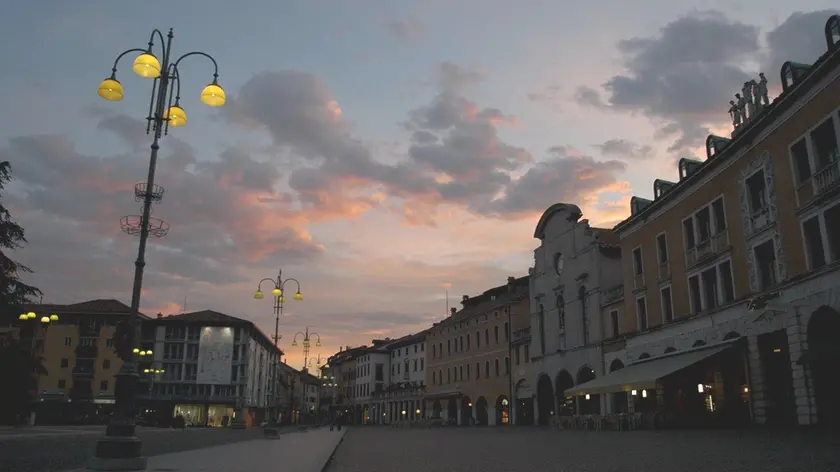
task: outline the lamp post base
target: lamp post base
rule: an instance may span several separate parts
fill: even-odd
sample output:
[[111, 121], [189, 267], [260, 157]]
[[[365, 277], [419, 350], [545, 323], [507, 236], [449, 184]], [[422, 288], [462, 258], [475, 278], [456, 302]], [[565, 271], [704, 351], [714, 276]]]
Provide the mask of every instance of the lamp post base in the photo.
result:
[[142, 449], [142, 441], [135, 436], [106, 436], [105, 438], [98, 441], [96, 448], [96, 455], [88, 465], [87, 470], [104, 471], [140, 471], [146, 469], [147, 458], [141, 455]]

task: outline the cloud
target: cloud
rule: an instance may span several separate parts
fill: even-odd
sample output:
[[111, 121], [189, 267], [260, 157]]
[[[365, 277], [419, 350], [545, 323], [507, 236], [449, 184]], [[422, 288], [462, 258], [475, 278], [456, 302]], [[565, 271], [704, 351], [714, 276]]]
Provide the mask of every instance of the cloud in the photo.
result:
[[810, 63], [826, 51], [822, 34], [823, 25], [831, 12], [794, 13], [775, 29], [766, 34], [768, 53], [762, 48], [759, 27], [731, 19], [719, 11], [695, 12], [677, 19], [662, 27], [656, 36], [631, 38], [620, 41], [617, 46], [625, 71], [608, 79], [599, 90], [589, 87], [579, 87], [575, 93], [575, 100], [583, 105], [645, 115], [658, 126], [658, 136], [672, 140], [669, 152], [687, 151], [701, 146], [711, 127], [727, 120], [725, 105], [747, 80], [758, 74], [758, 70], [745, 70], [753, 65], [758, 65], [772, 77], [784, 61], [798, 58]]
[[653, 149], [651, 145], [640, 145], [625, 139], [610, 139], [601, 144], [592, 145], [596, 148], [605, 156], [613, 156], [620, 159], [631, 160], [637, 160], [646, 159], [652, 157]]
[[391, 19], [384, 22], [384, 26], [388, 34], [395, 39], [404, 42], [411, 42], [425, 37], [427, 30], [426, 26], [419, 20], [413, 16], [405, 19]]

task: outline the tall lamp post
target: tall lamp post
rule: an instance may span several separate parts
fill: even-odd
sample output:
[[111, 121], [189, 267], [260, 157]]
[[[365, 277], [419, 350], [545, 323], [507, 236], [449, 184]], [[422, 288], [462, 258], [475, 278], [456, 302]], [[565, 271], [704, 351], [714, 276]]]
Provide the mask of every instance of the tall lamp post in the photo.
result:
[[309, 331], [308, 325], [303, 333], [299, 332], [296, 333], [293, 339], [292, 346], [295, 347], [297, 346], [297, 340], [298, 336], [302, 337], [303, 350], [304, 356], [304, 368], [308, 368], [308, 358], [310, 347], [310, 339], [313, 335], [317, 338], [316, 343], [316, 347], [320, 347], [321, 345], [320, 335], [317, 333]]
[[[116, 77], [118, 63], [126, 54], [139, 53], [133, 63], [132, 70], [141, 77], [153, 79], [148, 112], [146, 133], [153, 133], [147, 181], [135, 185], [135, 200], [143, 202], [141, 215], [124, 216], [120, 222], [123, 232], [140, 237], [135, 268], [129, 319], [118, 329], [114, 339], [116, 350], [124, 363], [116, 377], [115, 392], [116, 410], [106, 430], [105, 437], [97, 443], [95, 457], [89, 466], [90, 470], [145, 470], [146, 460], [142, 455], [142, 442], [135, 434], [135, 402], [138, 373], [135, 359], [131, 352], [135, 344], [136, 329], [141, 293], [146, 247], [149, 236], [162, 237], [168, 233], [169, 224], [160, 219], [151, 217], [151, 205], [162, 200], [164, 189], [154, 181], [160, 140], [170, 127], [186, 126], [187, 116], [180, 103], [180, 62], [189, 56], [203, 56], [212, 62], [214, 69], [212, 82], [203, 88], [200, 98], [203, 103], [215, 107], [225, 105], [226, 94], [218, 83], [218, 65], [213, 57], [201, 51], [190, 52], [175, 58], [172, 54], [173, 29], [164, 37], [160, 30], [153, 29], [147, 47], [128, 49], [116, 57], [110, 76], [99, 85], [98, 95], [107, 101], [120, 101], [123, 97], [123, 87]], [[155, 40], [159, 40], [160, 55], [154, 55]]]
[[[258, 287], [254, 294], [254, 299], [259, 300], [264, 299], [264, 294], [261, 288], [262, 283], [268, 282], [273, 285], [271, 293], [274, 298], [275, 329], [273, 338], [275, 347], [277, 347], [281, 336], [279, 333], [279, 321], [282, 316], [285, 302], [285, 284], [289, 282], [294, 282], [298, 291], [293, 295], [293, 300], [302, 301], [303, 297], [300, 284], [298, 280], [294, 278], [289, 278], [283, 279], [282, 274], [282, 269], [278, 269], [278, 274], [275, 279], [269, 278], [264, 278], [258, 282]], [[276, 363], [273, 367], [273, 374], [271, 384], [270, 382], [272, 403], [271, 412], [268, 424], [273, 427], [276, 423], [276, 409], [278, 365]], [[279, 363], [278, 357], [277, 363]]]

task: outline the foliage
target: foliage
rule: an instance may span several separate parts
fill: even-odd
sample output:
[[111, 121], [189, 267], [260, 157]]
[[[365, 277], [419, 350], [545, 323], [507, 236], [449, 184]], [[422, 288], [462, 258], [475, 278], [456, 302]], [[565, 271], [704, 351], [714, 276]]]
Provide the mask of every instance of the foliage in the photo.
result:
[[0, 389], [0, 424], [18, 424], [24, 422], [29, 411], [37, 385], [37, 376], [48, 374], [44, 364], [44, 358], [36, 355], [39, 346], [34, 347], [28, 343], [23, 343], [16, 337], [9, 335], [0, 335]]
[[[37, 288], [23, 283], [18, 276], [22, 273], [32, 273], [31, 269], [9, 258], [7, 252], [21, 248], [26, 241], [24, 229], [13, 220], [9, 211], [0, 200], [0, 307], [5, 308], [10, 306], [32, 302], [34, 298], [41, 295], [41, 291]], [[0, 191], [4, 190], [6, 185], [11, 179], [11, 164], [7, 161], [1, 161], [0, 166]]]

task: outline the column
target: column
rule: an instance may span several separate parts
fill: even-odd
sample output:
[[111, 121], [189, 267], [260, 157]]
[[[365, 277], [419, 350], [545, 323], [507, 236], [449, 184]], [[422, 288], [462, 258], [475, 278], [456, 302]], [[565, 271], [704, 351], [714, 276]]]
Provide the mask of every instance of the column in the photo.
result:
[[810, 366], [797, 364], [797, 362], [807, 346], [805, 329], [800, 325], [798, 316], [788, 316], [787, 321], [787, 333], [794, 391], [796, 407], [799, 425], [807, 425], [816, 424], [816, 404], [810, 372]]
[[749, 374], [750, 401], [751, 405], [751, 417], [754, 423], [759, 424], [765, 424], [767, 419], [766, 414], [767, 403], [764, 397], [764, 386], [762, 368], [757, 339], [757, 335], [749, 335], [747, 339], [747, 366]]

